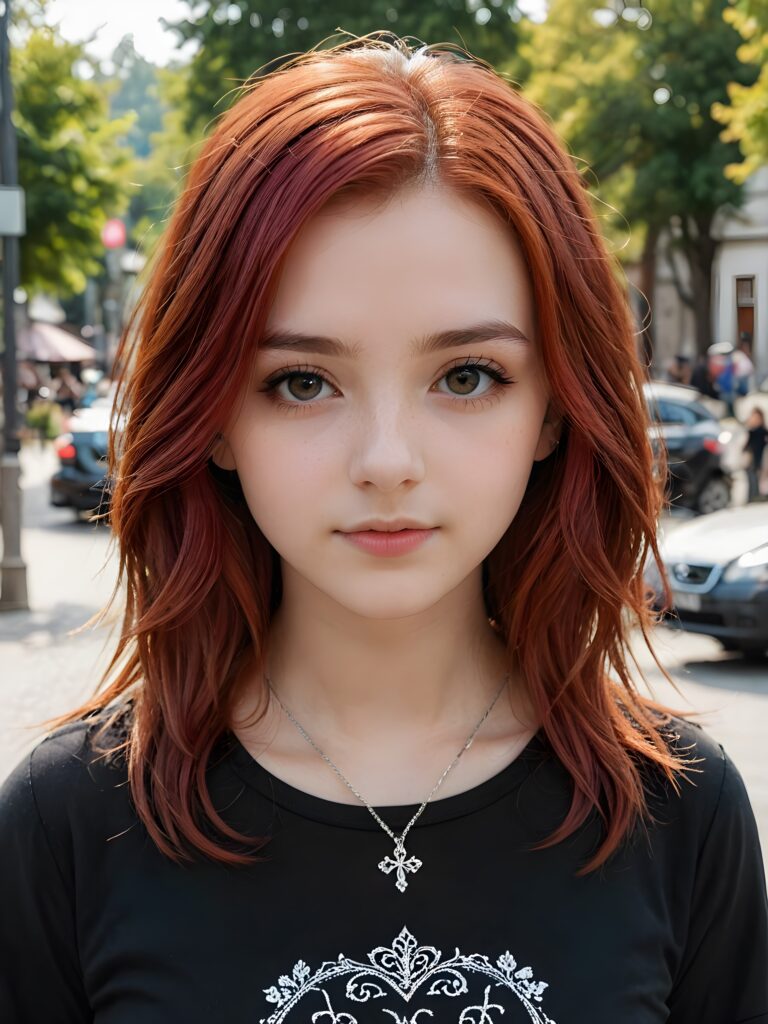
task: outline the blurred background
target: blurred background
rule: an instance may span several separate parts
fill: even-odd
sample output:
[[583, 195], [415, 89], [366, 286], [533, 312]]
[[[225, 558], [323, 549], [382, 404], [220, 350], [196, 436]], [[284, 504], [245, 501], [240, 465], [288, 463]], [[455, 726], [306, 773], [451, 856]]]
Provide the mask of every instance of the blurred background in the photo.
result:
[[40, 736], [36, 721], [66, 710], [92, 693], [114, 647], [120, 621], [79, 629], [107, 601], [117, 573], [108, 520], [90, 521], [93, 512], [108, 512], [105, 459], [113, 385], [110, 374], [120, 332], [139, 295], [137, 276], [153, 252], [190, 164], [216, 117], [234, 101], [249, 75], [319, 43], [332, 46], [339, 30], [357, 35], [383, 29], [427, 43], [452, 42], [485, 59], [543, 108], [574, 155], [635, 317], [638, 352], [647, 368], [651, 443], [669, 459], [669, 506], [658, 527], [671, 590], [666, 596], [654, 565], [645, 574], [664, 619], [654, 632], [655, 647], [678, 689], [671, 687], [639, 641], [635, 646], [638, 685], [661, 700], [707, 713], [701, 721], [731, 754], [745, 778], [768, 855], [768, 431], [768, 0], [604, 0], [299, 0], [289, 5], [276, 0], [144, 0], [96, 5], [83, 0], [0, 0], [0, 238], [2, 242], [2, 416], [0, 625], [0, 778]]

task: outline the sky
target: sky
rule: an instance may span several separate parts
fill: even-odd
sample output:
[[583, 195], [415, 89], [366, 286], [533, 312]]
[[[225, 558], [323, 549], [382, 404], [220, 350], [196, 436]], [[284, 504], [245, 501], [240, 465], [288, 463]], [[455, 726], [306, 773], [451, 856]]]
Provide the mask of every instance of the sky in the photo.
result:
[[189, 6], [181, 0], [107, 0], [101, 3], [90, 0], [51, 0], [49, 8], [51, 15], [50, 22], [58, 24], [62, 37], [73, 42], [79, 42], [96, 32], [96, 38], [87, 48], [88, 52], [100, 60], [106, 60], [124, 35], [133, 33], [135, 50], [153, 64], [164, 65], [172, 58], [184, 57], [184, 51], [178, 52], [178, 38], [176, 33], [164, 30], [159, 20], [160, 16], [175, 22], [189, 14]]
[[[96, 31], [96, 38], [87, 48], [88, 52], [101, 61], [107, 59], [123, 36], [131, 32], [134, 37], [134, 45], [138, 53], [154, 64], [165, 65], [173, 58], [179, 59], [191, 55], [191, 50], [179, 50], [177, 33], [163, 30], [158, 18], [163, 17], [171, 21], [178, 21], [189, 12], [189, 5], [181, 0], [108, 0], [100, 3], [93, 0], [50, 0], [51, 21], [58, 24], [63, 38], [73, 42], [82, 41]], [[547, 0], [518, 0], [518, 6], [521, 11], [534, 17], [539, 17]]]

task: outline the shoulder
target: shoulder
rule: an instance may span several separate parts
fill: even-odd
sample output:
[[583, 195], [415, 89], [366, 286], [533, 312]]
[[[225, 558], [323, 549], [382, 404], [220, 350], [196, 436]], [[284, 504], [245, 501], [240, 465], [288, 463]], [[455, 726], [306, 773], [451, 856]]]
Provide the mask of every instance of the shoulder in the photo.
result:
[[126, 735], [132, 706], [128, 700], [124, 700], [90, 716], [63, 725], [38, 741], [18, 763], [0, 786], [0, 826], [18, 829], [40, 822], [54, 839], [63, 842], [74, 818], [93, 814], [93, 802], [121, 786], [126, 780], [125, 763], [117, 757], [107, 758], [100, 749], [117, 746]]
[[126, 738], [131, 718], [132, 702], [128, 699], [109, 706], [97, 712], [59, 727], [38, 741], [16, 767], [9, 778], [20, 773], [26, 774], [36, 791], [55, 785], [59, 779], [69, 783], [100, 761], [115, 766], [115, 758], [105, 760], [101, 748], [116, 747]]
[[713, 775], [723, 774], [726, 753], [723, 746], [709, 729], [693, 719], [670, 714], [669, 720], [660, 726], [659, 730], [671, 751], [692, 763], [696, 761], [701, 773], [711, 779]]
[[731, 756], [716, 736], [698, 722], [677, 716], [671, 716], [670, 721], [659, 728], [669, 748], [684, 763], [684, 772], [676, 775], [676, 784], [655, 782], [649, 795], [649, 804], [653, 812], [660, 812], [660, 820], [666, 823], [682, 825], [689, 835], [696, 835], [700, 846], [727, 821], [732, 825], [739, 819], [751, 830], [754, 825], [754, 816], [743, 777]]

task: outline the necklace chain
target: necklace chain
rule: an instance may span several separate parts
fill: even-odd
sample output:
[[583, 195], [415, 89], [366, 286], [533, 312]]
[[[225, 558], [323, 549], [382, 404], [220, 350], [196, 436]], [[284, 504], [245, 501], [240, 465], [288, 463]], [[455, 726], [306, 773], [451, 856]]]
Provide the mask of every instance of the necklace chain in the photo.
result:
[[283, 703], [273, 687], [269, 675], [265, 676], [270, 690], [288, 717], [294, 724], [308, 743], [317, 751], [324, 760], [336, 773], [341, 780], [366, 807], [379, 824], [395, 843], [395, 859], [387, 857], [378, 865], [386, 874], [397, 868], [397, 887], [400, 892], [404, 891], [408, 884], [405, 875], [406, 871], [415, 872], [421, 865], [421, 861], [413, 856], [407, 861], [404, 845], [407, 834], [445, 778], [471, 744], [477, 732], [495, 705], [509, 678], [509, 674], [505, 674], [500, 687], [493, 700], [453, 760], [442, 774], [418, 810], [413, 816], [400, 836], [395, 835], [374, 809], [360, 794], [332, 761], [311, 738], [287, 707]]

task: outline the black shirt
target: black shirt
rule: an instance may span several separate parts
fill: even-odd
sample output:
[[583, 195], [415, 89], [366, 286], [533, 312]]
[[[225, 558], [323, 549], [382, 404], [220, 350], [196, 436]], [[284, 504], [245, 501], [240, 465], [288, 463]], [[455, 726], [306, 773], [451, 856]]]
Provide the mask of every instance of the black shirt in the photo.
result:
[[760, 425], [750, 429], [748, 433], [748, 437], [743, 451], [750, 451], [752, 458], [752, 465], [758, 469], [761, 467], [763, 452], [768, 442], [768, 429], [764, 426]]
[[[423, 863], [398, 892], [395, 872], [383, 873], [378, 863], [393, 853], [393, 843], [364, 806], [331, 801], [294, 788], [263, 769], [231, 732], [224, 735], [207, 772], [215, 806], [232, 825], [252, 835], [269, 833], [265, 862], [229, 868], [203, 858], [179, 866], [158, 852], [131, 807], [125, 766], [95, 761], [89, 743], [95, 719], [69, 724], [37, 744], [0, 789], [0, 1020], [5, 1024], [219, 1024], [428, 1024], [662, 1024], [757, 1024], [768, 1021], [768, 901], [756, 823], [741, 776], [721, 746], [697, 725], [675, 718], [670, 742], [693, 745], [703, 771], [677, 795], [667, 783], [647, 777], [655, 823], [636, 831], [604, 868], [579, 879], [574, 874], [602, 838], [596, 816], [565, 841], [540, 852], [527, 849], [563, 821], [573, 785], [541, 732], [498, 774], [462, 793], [431, 801], [406, 838], [406, 853]], [[376, 807], [391, 829], [399, 835], [419, 805]], [[318, 757], [318, 772], [331, 770]]]

